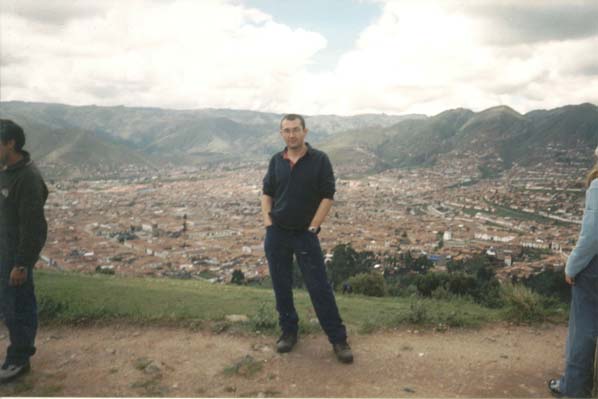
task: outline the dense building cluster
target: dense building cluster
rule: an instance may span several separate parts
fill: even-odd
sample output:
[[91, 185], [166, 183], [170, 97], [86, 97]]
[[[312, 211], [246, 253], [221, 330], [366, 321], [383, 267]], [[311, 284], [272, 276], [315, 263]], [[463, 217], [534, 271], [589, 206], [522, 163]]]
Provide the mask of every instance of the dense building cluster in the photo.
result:
[[[336, 245], [349, 242], [356, 250], [373, 252], [380, 255], [396, 255], [406, 251], [428, 255], [441, 271], [447, 259], [460, 259], [484, 252], [503, 261], [505, 266], [497, 272], [500, 277], [525, 276], [548, 267], [561, 267], [575, 243], [583, 210], [583, 177], [588, 166], [583, 162], [558, 162], [525, 167], [516, 165], [487, 178], [488, 159], [472, 153], [447, 156], [437, 161], [433, 167], [412, 169], [390, 169], [376, 174], [347, 178], [341, 173], [338, 178], [335, 204], [320, 234], [324, 252], [329, 254]], [[210, 167], [173, 168], [148, 177], [133, 177], [54, 181], [46, 208], [49, 225], [49, 239], [39, 266], [90, 272], [102, 271], [119, 275], [164, 276], [229, 281], [234, 270], [241, 270], [248, 279], [260, 279], [268, 274], [263, 248], [264, 231], [260, 211], [261, 184], [266, 164], [239, 163]]]

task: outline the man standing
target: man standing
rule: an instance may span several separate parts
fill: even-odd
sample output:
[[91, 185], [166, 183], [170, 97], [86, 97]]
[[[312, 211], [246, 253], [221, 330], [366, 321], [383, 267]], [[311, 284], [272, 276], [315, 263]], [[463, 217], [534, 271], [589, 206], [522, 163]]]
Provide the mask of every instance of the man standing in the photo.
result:
[[37, 328], [37, 306], [34, 291], [32, 270], [46, 241], [47, 225], [44, 214], [44, 205], [48, 195], [48, 190], [38, 170], [31, 160], [28, 152], [24, 151], [25, 137], [22, 128], [10, 120], [0, 119], [0, 306], [9, 334], [10, 344], [7, 349], [6, 359], [0, 370], [0, 382], [9, 381], [29, 371], [30, 367], [29, 359], [36, 351], [34, 344]]
[[305, 140], [308, 130], [302, 115], [288, 114], [282, 118], [280, 125], [280, 133], [286, 144], [286, 148], [272, 157], [263, 184], [262, 211], [266, 228], [265, 251], [273, 286], [282, 334], [277, 343], [278, 353], [290, 352], [297, 341], [298, 325], [298, 316], [293, 302], [292, 283], [293, 254], [295, 255], [320, 324], [327, 335], [338, 360], [344, 363], [351, 363], [353, 359], [352, 351], [347, 342], [346, 329], [340, 317], [333, 291], [327, 279], [323, 256], [318, 237], [320, 227], [332, 207], [335, 190], [335, 181], [332, 166], [326, 154], [311, 147]]

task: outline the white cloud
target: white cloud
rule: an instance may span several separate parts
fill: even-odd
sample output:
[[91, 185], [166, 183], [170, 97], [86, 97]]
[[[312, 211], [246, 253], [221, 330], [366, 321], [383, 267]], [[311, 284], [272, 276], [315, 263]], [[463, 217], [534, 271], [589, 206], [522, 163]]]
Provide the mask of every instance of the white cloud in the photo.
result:
[[108, 105], [152, 106], [172, 108], [222, 107], [284, 112], [352, 114], [366, 112], [406, 113], [410, 112], [437, 113], [449, 108], [464, 107], [478, 110], [499, 104], [508, 104], [522, 112], [537, 108], [548, 108], [570, 103], [598, 102], [598, 65], [593, 54], [598, 46], [597, 7], [593, 2], [556, 0], [550, 2], [490, 1], [386, 1], [379, 19], [362, 32], [353, 49], [340, 57], [334, 70], [312, 74], [307, 68], [316, 53], [328, 45], [327, 39], [317, 32], [289, 28], [262, 11], [248, 8], [234, 0], [109, 0], [49, 1], [38, 7], [39, 2], [31, 0], [0, 0], [0, 69], [1, 99]]
[[298, 29], [293, 30], [274, 21], [265, 13], [221, 1], [183, 1], [161, 2], [137, 1], [101, 3], [105, 7], [82, 19], [55, 18], [69, 21], [57, 28], [43, 23], [23, 12], [3, 12], [1, 45], [3, 63], [1, 72], [3, 100], [59, 101], [77, 104], [119, 104], [192, 108], [199, 107], [224, 107], [247, 108], [271, 107], [277, 103], [284, 105], [296, 75], [301, 72], [315, 53], [326, 46], [326, 40], [319, 34]]
[[[24, 19], [44, 25], [62, 25], [73, 19], [84, 18], [90, 17], [101, 13], [102, 9], [102, 3], [92, 0], [76, 0], [72, 1], [56, 0], [39, 1], [37, 0], [2, 0], [2, 9], [3, 13], [16, 15]], [[104, 7], [106, 2], [111, 0], [104, 0]]]
[[[598, 47], [598, 34], [585, 23], [584, 28], [568, 26], [587, 21], [587, 15], [580, 13], [576, 20], [574, 10], [580, 11], [583, 2], [552, 1], [547, 8], [543, 2], [528, 2], [526, 7], [509, 2], [421, 1], [389, 1], [385, 3], [382, 17], [362, 33], [354, 49], [343, 56], [327, 82], [329, 92], [318, 108], [325, 112], [348, 113], [371, 112], [421, 112], [431, 114], [450, 108], [465, 107], [477, 110], [500, 104], [510, 105], [523, 112], [536, 108], [553, 107], [569, 103], [598, 102], [598, 92], [589, 90], [598, 84], [598, 62], [593, 61], [591, 56]], [[521, 10], [533, 26], [540, 27], [540, 21], [547, 21], [541, 32], [533, 36], [527, 26], [512, 26], [511, 19], [503, 17]], [[558, 13], [565, 15], [565, 26], [549, 26]], [[510, 32], [509, 40], [498, 42], [494, 33], [501, 30]], [[493, 19], [487, 14], [490, 9], [500, 9], [501, 13]], [[587, 9], [589, 13], [596, 13], [598, 6]], [[519, 42], [514, 36], [517, 31], [521, 31]], [[526, 23], [520, 16], [516, 23]], [[479, 4], [485, 4], [486, 8], [481, 9]]]

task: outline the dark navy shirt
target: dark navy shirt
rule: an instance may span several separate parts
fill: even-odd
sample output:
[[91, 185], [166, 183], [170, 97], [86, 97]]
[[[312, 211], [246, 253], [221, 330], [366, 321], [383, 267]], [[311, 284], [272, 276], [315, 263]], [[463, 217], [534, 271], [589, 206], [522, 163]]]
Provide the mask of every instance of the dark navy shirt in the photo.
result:
[[284, 159], [284, 151], [279, 152], [271, 158], [267, 172], [263, 180], [263, 194], [273, 197], [273, 204], [270, 215], [274, 224], [280, 227], [291, 230], [304, 230], [308, 228], [323, 198], [333, 199], [335, 191], [335, 179], [331, 163], [327, 155], [323, 152], [311, 147], [307, 144], [307, 153], [297, 161], [292, 169], [289, 160]]

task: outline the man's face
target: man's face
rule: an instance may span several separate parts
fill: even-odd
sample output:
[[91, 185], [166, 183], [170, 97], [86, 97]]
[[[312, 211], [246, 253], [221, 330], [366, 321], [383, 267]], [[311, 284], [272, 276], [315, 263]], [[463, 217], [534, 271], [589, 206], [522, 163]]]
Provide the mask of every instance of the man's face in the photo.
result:
[[8, 145], [3, 143], [0, 139], [0, 168], [4, 167], [5, 166], [7, 162], [8, 152], [9, 152]]
[[9, 156], [10, 153], [14, 151], [14, 140], [11, 140], [6, 143], [3, 143], [0, 139], [0, 168], [6, 166], [8, 162]]
[[282, 121], [281, 126], [280, 133], [288, 148], [294, 150], [299, 149], [303, 147], [308, 130], [303, 128], [299, 119], [291, 120], [286, 120], [286, 119]]

